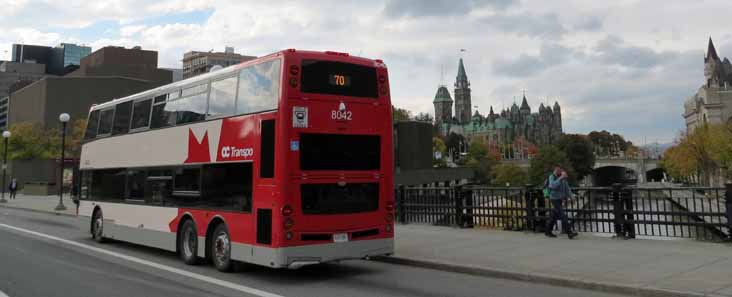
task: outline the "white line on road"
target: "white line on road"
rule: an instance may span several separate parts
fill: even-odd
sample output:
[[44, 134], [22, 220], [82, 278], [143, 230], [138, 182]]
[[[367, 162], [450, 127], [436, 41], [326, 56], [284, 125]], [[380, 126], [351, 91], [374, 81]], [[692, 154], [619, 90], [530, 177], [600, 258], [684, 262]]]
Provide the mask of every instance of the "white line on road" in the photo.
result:
[[[191, 278], [217, 285], [249, 294], [264, 297], [285, 297], [280, 295], [245, 286], [203, 275], [176, 268], [119, 253], [68, 240], [50, 235], [29, 230], [5, 224], [0, 223], [0, 227], [4, 227], [13, 230], [18, 231], [70, 245], [83, 248], [136, 263], [152, 267]], [[6, 296], [0, 291], [0, 297], [8, 297]]]

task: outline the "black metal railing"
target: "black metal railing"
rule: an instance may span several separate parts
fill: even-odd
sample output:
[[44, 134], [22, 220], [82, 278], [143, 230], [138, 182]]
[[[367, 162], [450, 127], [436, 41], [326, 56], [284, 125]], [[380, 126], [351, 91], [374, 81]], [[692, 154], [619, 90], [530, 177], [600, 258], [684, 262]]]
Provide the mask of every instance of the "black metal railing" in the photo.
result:
[[[675, 237], [714, 241], [732, 240], [732, 184], [727, 184], [725, 188], [701, 187], [633, 187], [617, 184], [612, 187], [586, 187], [573, 189], [574, 198], [565, 202], [565, 208], [573, 229], [579, 232], [606, 233], [625, 238], [648, 237]], [[466, 185], [451, 187], [399, 187], [395, 189], [397, 220], [402, 223], [421, 223], [446, 226], [502, 228], [508, 230], [543, 232], [549, 217], [551, 204], [542, 194], [542, 189], [530, 186], [520, 187], [491, 187]]]

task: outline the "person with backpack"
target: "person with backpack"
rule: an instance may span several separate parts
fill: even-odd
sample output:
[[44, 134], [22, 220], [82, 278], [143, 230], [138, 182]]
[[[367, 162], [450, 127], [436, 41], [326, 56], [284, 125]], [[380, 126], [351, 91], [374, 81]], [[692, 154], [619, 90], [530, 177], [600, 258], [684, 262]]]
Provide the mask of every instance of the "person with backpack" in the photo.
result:
[[554, 238], [557, 236], [552, 233], [558, 219], [561, 219], [563, 232], [567, 234], [570, 240], [579, 235], [572, 230], [568, 218], [563, 208], [563, 203], [572, 198], [572, 193], [567, 180], [568, 179], [567, 174], [558, 164], [554, 169], [553, 173], [549, 175], [546, 183], [545, 196], [548, 192], [549, 199], [552, 205], [551, 214], [545, 230], [545, 236]]

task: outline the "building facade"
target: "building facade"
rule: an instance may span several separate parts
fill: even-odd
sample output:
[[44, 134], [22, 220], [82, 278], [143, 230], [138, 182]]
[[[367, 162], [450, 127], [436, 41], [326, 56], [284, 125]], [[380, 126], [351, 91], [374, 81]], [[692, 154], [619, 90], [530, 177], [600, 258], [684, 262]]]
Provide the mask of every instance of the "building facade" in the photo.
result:
[[12, 44], [12, 61], [18, 63], [33, 63], [46, 65], [46, 73], [56, 75], [64, 75], [78, 68], [81, 64], [81, 59], [91, 53], [91, 47], [84, 46], [68, 43], [61, 43], [60, 45], [53, 47], [33, 45], [17, 44]]
[[0, 62], [0, 131], [6, 130], [8, 126], [8, 114], [10, 97], [13, 92], [21, 88], [46, 76], [45, 65], [43, 64], [29, 63], [19, 63], [7, 61], [3, 62]]
[[684, 112], [683, 116], [685, 120], [688, 132], [692, 131], [697, 127], [704, 124], [709, 124], [732, 123], [732, 64], [728, 58], [721, 59], [717, 53], [711, 38], [709, 40], [707, 52], [704, 58], [704, 71], [705, 81], [695, 94], [688, 98], [684, 104]]
[[552, 144], [559, 140], [563, 132], [562, 127], [561, 108], [557, 101], [553, 106], [545, 106], [541, 103], [537, 112], [533, 113], [524, 94], [520, 107], [515, 103], [509, 108], [496, 113], [491, 105], [488, 115], [483, 116], [477, 109], [471, 116], [472, 109], [470, 85], [462, 59], [460, 59], [455, 86], [455, 116], [452, 117], [452, 101], [446, 87], [440, 86], [433, 102], [435, 109], [435, 121], [440, 134], [446, 136], [452, 133], [460, 134], [470, 139], [477, 137], [481, 138], [494, 145], [501, 145], [512, 144], [518, 139], [523, 139], [527, 142], [537, 145]]
[[79, 68], [66, 76], [71, 77], [117, 76], [119, 76], [157, 82], [160, 86], [172, 82], [172, 71], [158, 68], [158, 54], [156, 51], [144, 50], [139, 47], [128, 48], [112, 46], [108, 46], [100, 49], [82, 59]]
[[204, 52], [192, 51], [184, 54], [183, 63], [183, 79], [189, 78], [201, 74], [208, 73], [213, 66], [218, 65], [222, 67], [226, 67], [257, 58], [255, 57], [242, 55], [234, 52], [234, 48], [227, 46], [225, 52]]

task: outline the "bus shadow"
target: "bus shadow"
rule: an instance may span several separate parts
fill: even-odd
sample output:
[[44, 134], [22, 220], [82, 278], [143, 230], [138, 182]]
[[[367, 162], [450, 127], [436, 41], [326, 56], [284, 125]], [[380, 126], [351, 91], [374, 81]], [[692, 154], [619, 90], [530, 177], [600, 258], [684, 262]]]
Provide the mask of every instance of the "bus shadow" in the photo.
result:
[[[308, 283], [338, 279], [343, 279], [380, 272], [376, 269], [362, 265], [369, 262], [364, 260], [346, 260], [346, 261], [326, 263], [314, 265], [305, 266], [299, 269], [278, 269], [242, 262], [235, 262], [231, 275], [238, 275], [263, 281], [292, 284]], [[104, 244], [99, 244], [90, 238], [88, 238], [87, 243], [99, 247], [109, 246], [113, 248], [133, 251], [149, 257], [161, 258], [167, 261], [174, 261], [179, 262], [178, 268], [184, 267], [188, 270], [197, 270], [202, 269], [211, 270], [217, 273], [224, 273], [216, 271], [209, 261], [202, 259], [198, 265], [194, 266], [188, 266], [183, 264], [176, 253], [165, 250], [133, 243], [111, 239], [107, 239]]]

